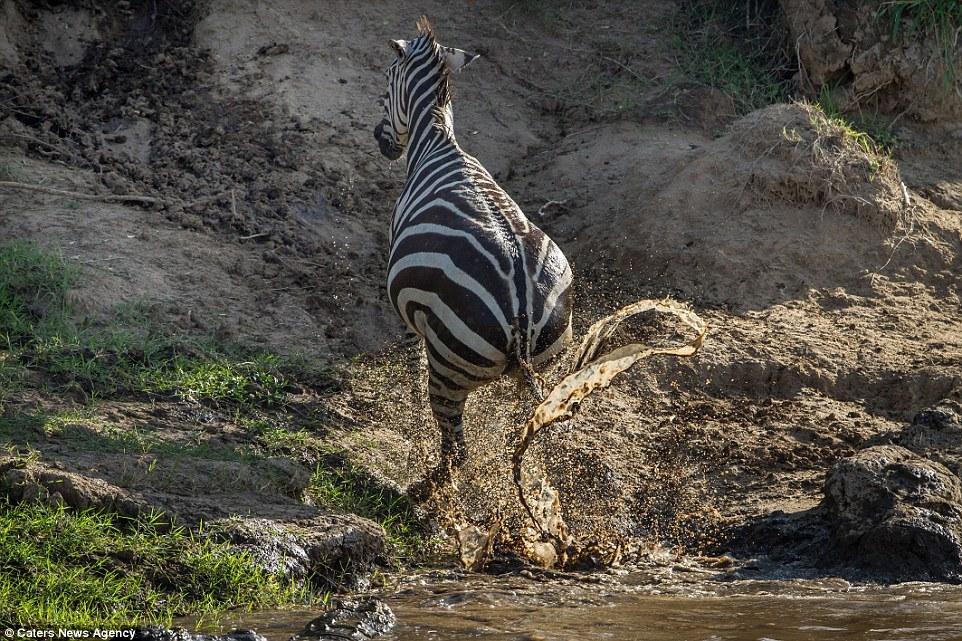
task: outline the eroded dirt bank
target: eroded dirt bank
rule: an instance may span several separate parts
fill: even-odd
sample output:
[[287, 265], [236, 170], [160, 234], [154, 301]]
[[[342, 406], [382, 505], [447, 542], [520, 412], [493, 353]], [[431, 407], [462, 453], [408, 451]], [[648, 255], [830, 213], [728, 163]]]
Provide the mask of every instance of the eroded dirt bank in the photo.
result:
[[[933, 123], [891, 116], [896, 143], [891, 159], [814, 106], [778, 103], [740, 116], [724, 94], [685, 77], [672, 31], [675, 6], [657, 1], [542, 10], [507, 4], [379, 3], [131, 2], [110, 10], [95, 2], [37, 4], [3, 0], [0, 33], [0, 179], [89, 194], [136, 194], [161, 200], [142, 207], [0, 188], [0, 237], [33, 240], [80, 270], [68, 296], [72, 311], [91, 325], [116, 322], [119, 310], [140, 309], [130, 322], [307, 360], [269, 403], [252, 409], [196, 394], [72, 387], [30, 362], [3, 394], [4, 490], [12, 501], [36, 499], [131, 513], [160, 509], [187, 523], [220, 522], [222, 539], [268, 552], [263, 560], [296, 576], [346, 574], [382, 555], [383, 535], [375, 523], [335, 511], [327, 473], [350, 468], [349, 481], [392, 496], [424, 471], [437, 453], [417, 348], [396, 320], [383, 292], [387, 219], [404, 171], [380, 158], [369, 132], [380, 117], [388, 38], [411, 37], [418, 14], [430, 14], [443, 42], [480, 52], [483, 57], [456, 79], [455, 108], [458, 141], [485, 164], [536, 222], [558, 241], [576, 270], [578, 332], [627, 301], [668, 295], [689, 303], [713, 327], [703, 350], [693, 361], [650, 361], [586, 403], [577, 417], [542, 436], [530, 458], [532, 479], [543, 475], [559, 490], [571, 529], [585, 538], [624, 541], [620, 563], [643, 563], [662, 545], [682, 555], [734, 553], [741, 559], [768, 555], [777, 571], [864, 573], [862, 577], [959, 579], [950, 538], [962, 536], [955, 489], [938, 494], [946, 509], [910, 518], [943, 520], [947, 552], [934, 562], [883, 576], [839, 523], [852, 516], [837, 477], [823, 504], [826, 475], [838, 461], [872, 445], [896, 444], [935, 462], [957, 483], [960, 447], [957, 404], [962, 398], [962, 316], [959, 297], [962, 230], [962, 126], [948, 109]], [[531, 402], [506, 381], [483, 389], [469, 403], [467, 430], [471, 457], [454, 490], [427, 507], [450, 521], [521, 528], [506, 453]], [[885, 466], [932, 471], [903, 453], [877, 464], [879, 502], [902, 497]], [[899, 514], [857, 526], [888, 545]], [[654, 340], [670, 335], [671, 326], [638, 323], [625, 336]], [[938, 406], [943, 418], [927, 424], [918, 413]]]

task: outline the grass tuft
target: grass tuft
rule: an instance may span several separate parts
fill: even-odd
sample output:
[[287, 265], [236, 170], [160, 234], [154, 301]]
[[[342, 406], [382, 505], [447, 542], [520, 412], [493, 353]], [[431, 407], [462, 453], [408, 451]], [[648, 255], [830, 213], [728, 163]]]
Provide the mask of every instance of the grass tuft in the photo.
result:
[[780, 11], [776, 0], [764, 0], [752, 3], [721, 3], [710, 0], [685, 0], [680, 3], [674, 22], [674, 45], [680, 53], [678, 64], [684, 77], [716, 88], [731, 96], [739, 113], [744, 113], [788, 99], [793, 68], [788, 48], [783, 40], [785, 31], [779, 23]]
[[878, 115], [859, 115], [852, 117], [843, 114], [834, 98], [835, 88], [828, 85], [823, 85], [815, 104], [825, 116], [829, 123], [836, 126], [844, 133], [845, 137], [853, 142], [865, 153], [873, 156], [881, 154], [891, 154], [897, 142], [891, 123]]
[[146, 516], [137, 520], [121, 519], [96, 511], [73, 512], [63, 508], [36, 504], [0, 505], [0, 619], [0, 626], [61, 626], [76, 627], [125, 626], [155, 623], [170, 625], [173, 616], [219, 612], [229, 608], [272, 607], [306, 600], [308, 594], [257, 567], [244, 553], [170, 525], [161, 515]]
[[425, 539], [423, 526], [408, 498], [377, 481], [342, 458], [332, 455], [316, 467], [307, 490], [308, 499], [318, 506], [333, 510], [353, 513], [379, 523], [387, 533], [391, 559], [396, 564], [416, 562], [426, 557], [433, 547], [433, 542]]
[[210, 339], [176, 334], [156, 320], [147, 306], [121, 305], [107, 321], [94, 323], [75, 317], [67, 302], [67, 292], [79, 275], [59, 255], [46, 252], [27, 242], [15, 241], [0, 244], [0, 378], [6, 394], [26, 384], [28, 371], [40, 372], [50, 392], [78, 392], [89, 398], [128, 396], [169, 397], [248, 409], [277, 407], [284, 403], [292, 378], [303, 373], [313, 386], [336, 385], [337, 379], [331, 371], [316, 367], [309, 369], [303, 360], [286, 359]]

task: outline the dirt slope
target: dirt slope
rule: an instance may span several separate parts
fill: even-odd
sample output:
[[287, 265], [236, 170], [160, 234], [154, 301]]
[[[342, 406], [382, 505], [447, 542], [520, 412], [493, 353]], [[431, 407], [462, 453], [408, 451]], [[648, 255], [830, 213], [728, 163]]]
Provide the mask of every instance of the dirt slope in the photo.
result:
[[[572, 5], [558, 19], [482, 3], [330, 3], [182, 2], [147, 27], [137, 12], [107, 16], [90, 8], [36, 7], [4, 0], [0, 55], [15, 79], [0, 113], [0, 164], [12, 168], [17, 180], [86, 192], [140, 193], [164, 198], [166, 206], [142, 209], [0, 190], [0, 236], [33, 238], [80, 263], [85, 277], [73, 296], [94, 317], [125, 301], [147, 299], [174, 324], [350, 365], [352, 375], [344, 389], [323, 397], [333, 419], [315, 429], [352, 448], [357, 460], [402, 485], [419, 476], [436, 450], [418, 356], [386, 302], [383, 286], [387, 221], [404, 172], [378, 155], [370, 132], [379, 118], [389, 38], [410, 37], [417, 14], [430, 14], [444, 42], [483, 54], [455, 83], [455, 128], [464, 148], [479, 158], [572, 259], [578, 285], [576, 321], [579, 328], [636, 298], [670, 295], [688, 302], [713, 325], [705, 350], [689, 363], [653, 362], [587, 403], [577, 418], [547, 434], [531, 458], [559, 490], [576, 531], [649, 537], [697, 547], [750, 517], [815, 505], [827, 467], [869, 439], [906, 422], [920, 409], [962, 392], [962, 315], [959, 311], [962, 244], [962, 138], [902, 121], [894, 163], [857, 154], [843, 135], [799, 106], [779, 105], [736, 119], [713, 108], [717, 96], [671, 79], [675, 71], [665, 2], [605, 3], [593, 10]], [[470, 402], [467, 429], [472, 459], [444, 508], [479, 523], [512, 510], [505, 452], [530, 401], [506, 381], [480, 391]], [[64, 23], [75, 54], [49, 43], [51, 25]], [[657, 338], [672, 329], [658, 324], [633, 327], [634, 336]], [[143, 48], [114, 47], [106, 36], [147, 39]], [[68, 465], [74, 472], [94, 469], [79, 458]]]

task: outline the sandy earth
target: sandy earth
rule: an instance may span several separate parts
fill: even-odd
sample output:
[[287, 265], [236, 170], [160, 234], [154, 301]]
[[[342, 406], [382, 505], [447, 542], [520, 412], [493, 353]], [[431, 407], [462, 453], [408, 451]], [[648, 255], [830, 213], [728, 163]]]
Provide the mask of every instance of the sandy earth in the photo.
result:
[[[32, 238], [82, 265], [84, 279], [73, 294], [79, 308], [96, 318], [123, 302], [147, 301], [171, 324], [351, 366], [352, 377], [343, 391], [322, 395], [333, 419], [316, 429], [351, 449], [359, 461], [403, 486], [421, 473], [436, 449], [417, 352], [387, 303], [383, 287], [387, 220], [403, 179], [403, 166], [383, 160], [372, 141], [391, 38], [411, 37], [419, 13], [431, 15], [443, 42], [483, 54], [455, 80], [455, 127], [461, 145], [485, 164], [537, 223], [559, 243], [576, 270], [578, 331], [625, 302], [668, 295], [688, 303], [713, 327], [702, 353], [688, 362], [650, 361], [586, 403], [577, 417], [546, 435], [531, 458], [559, 490], [574, 531], [647, 537], [698, 549], [754, 516], [808, 509], [819, 501], [826, 468], [873, 437], [903, 425], [922, 408], [962, 395], [962, 316], [959, 297], [962, 243], [962, 124], [898, 122], [895, 161], [878, 168], [839, 156], [845, 142], [816, 130], [803, 107], [780, 105], [738, 119], [713, 92], [673, 79], [674, 55], [665, 25], [672, 7], [660, 2], [604, 3], [595, 11], [569, 7], [558, 20], [524, 13], [508, 3], [346, 3], [175, 2], [164, 16], [105, 17], [92, 9], [42, 9], [4, 0], [0, 61], [17, 72], [16, 94], [0, 106], [0, 165], [12, 168], [19, 181], [91, 193], [137, 193], [165, 198], [166, 205], [142, 208], [0, 190], [0, 236]], [[511, 508], [505, 452], [530, 401], [505, 381], [472, 397], [466, 424], [472, 459], [445, 509], [482, 523]], [[121, 402], [110, 406], [111, 421], [164, 434], [180, 429]], [[202, 432], [211, 439], [236, 430], [229, 417], [219, 416]], [[633, 327], [633, 335], [658, 340], [673, 330], [658, 323]], [[69, 471], [87, 473], [97, 465], [82, 457], [57, 460]], [[106, 478], [136, 494], [145, 489], [105, 471]], [[134, 52], [118, 48], [127, 38], [146, 43]], [[21, 399], [22, 403], [57, 404], [57, 399]]]

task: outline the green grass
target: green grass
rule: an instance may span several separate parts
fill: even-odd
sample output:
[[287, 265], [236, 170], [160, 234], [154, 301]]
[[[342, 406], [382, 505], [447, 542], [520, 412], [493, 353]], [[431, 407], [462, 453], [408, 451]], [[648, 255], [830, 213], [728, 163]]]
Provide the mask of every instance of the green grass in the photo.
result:
[[0, 163], [0, 181], [17, 181], [19, 178], [19, 173], [13, 165], [8, 163]]
[[329, 447], [314, 433], [304, 428], [293, 427], [278, 419], [254, 418], [241, 417], [240, 422], [255, 439], [255, 450], [267, 456], [284, 455], [306, 458], [316, 458], [329, 453]]
[[780, 31], [777, 19], [779, 9], [775, 0], [763, 0], [753, 3], [726, 3], [709, 0], [686, 0], [680, 3], [674, 22], [674, 46], [679, 53], [678, 66], [684, 81], [694, 81], [719, 89], [731, 97], [738, 112], [743, 113], [784, 100], [789, 96], [791, 63], [786, 46], [777, 36]]
[[815, 104], [821, 109], [830, 123], [836, 125], [843, 131], [845, 136], [855, 143], [865, 152], [871, 155], [882, 154], [890, 154], [898, 142], [892, 129], [891, 122], [876, 114], [865, 115], [861, 114], [850, 116], [841, 112], [839, 107], [833, 96], [835, 88], [828, 85], [823, 85]]
[[91, 510], [78, 512], [36, 504], [0, 505], [0, 626], [64, 626], [75, 627], [116, 626], [155, 623], [169, 625], [173, 616], [218, 612], [230, 608], [268, 607], [305, 602], [307, 594], [256, 567], [245, 554], [166, 523], [159, 517], [129, 521]]
[[244, 446], [212, 445], [207, 441], [205, 432], [199, 430], [185, 433], [186, 438], [175, 440], [162, 439], [150, 431], [141, 429], [136, 426], [119, 426], [99, 418], [90, 407], [53, 413], [8, 411], [0, 415], [0, 438], [9, 445], [15, 447], [38, 447], [50, 440], [54, 440], [60, 445], [77, 451], [127, 453], [177, 460], [188, 458], [208, 460], [256, 463], [260, 458], [254, 449]]
[[892, 35], [897, 38], [902, 32], [903, 26], [907, 26], [909, 33], [935, 33], [946, 38], [962, 25], [962, 4], [955, 0], [884, 0], [877, 12], [877, 16], [888, 21]]
[[407, 497], [389, 489], [339, 456], [330, 456], [316, 467], [307, 490], [308, 499], [319, 507], [356, 514], [380, 524], [387, 534], [391, 560], [398, 565], [423, 560], [430, 552], [435, 542], [425, 539], [424, 528]]
[[80, 276], [60, 255], [43, 251], [32, 243], [13, 241], [0, 244], [0, 382], [4, 383], [0, 404], [17, 388], [27, 384], [27, 372], [40, 372], [49, 392], [77, 392], [88, 400], [107, 397], [157, 396], [251, 409], [282, 406], [293, 377], [303, 377], [316, 386], [337, 384], [335, 375], [323, 367], [309, 368], [304, 360], [285, 359], [207, 338], [177, 334], [156, 320], [148, 306], [121, 305], [107, 321], [91, 322], [79, 317], [69, 306], [66, 294]]
[[5, 344], [9, 351], [13, 346], [38, 334], [53, 333], [62, 328], [66, 320], [66, 293], [77, 278], [77, 273], [68, 267], [59, 255], [42, 251], [33, 244], [21, 241], [11, 241], [0, 245], [0, 346]]
[[[28, 463], [40, 456], [36, 448], [51, 440], [71, 451], [137, 452], [161, 458], [191, 456], [210, 459], [251, 460], [277, 455], [320, 460], [307, 493], [312, 502], [328, 509], [352, 512], [376, 520], [388, 532], [393, 563], [422, 559], [428, 545], [409, 501], [335, 456], [311, 428], [323, 419], [292, 406], [291, 393], [315, 392], [341, 384], [341, 375], [323, 363], [280, 357], [172, 330], [148, 305], [129, 304], [116, 307], [107, 318], [90, 321], [70, 307], [70, 290], [82, 278], [80, 271], [57, 254], [23, 241], [0, 242], [0, 429], [0, 437], [11, 457]], [[0, 624], [114, 625], [152, 621], [166, 622], [176, 614], [209, 612], [236, 606], [264, 607], [299, 600], [305, 595], [254, 569], [248, 559], [191, 532], [154, 523], [137, 523], [97, 512], [74, 512], [31, 505], [10, 506], [0, 502]], [[106, 399], [150, 400], [158, 399], [213, 406], [249, 430], [253, 442], [236, 447], [211, 447], [200, 432], [172, 442], [151, 431], [113, 423], [98, 414], [96, 401]], [[31, 397], [80, 400], [82, 409], [52, 413], [25, 403]], [[335, 583], [338, 568], [330, 568]]]

